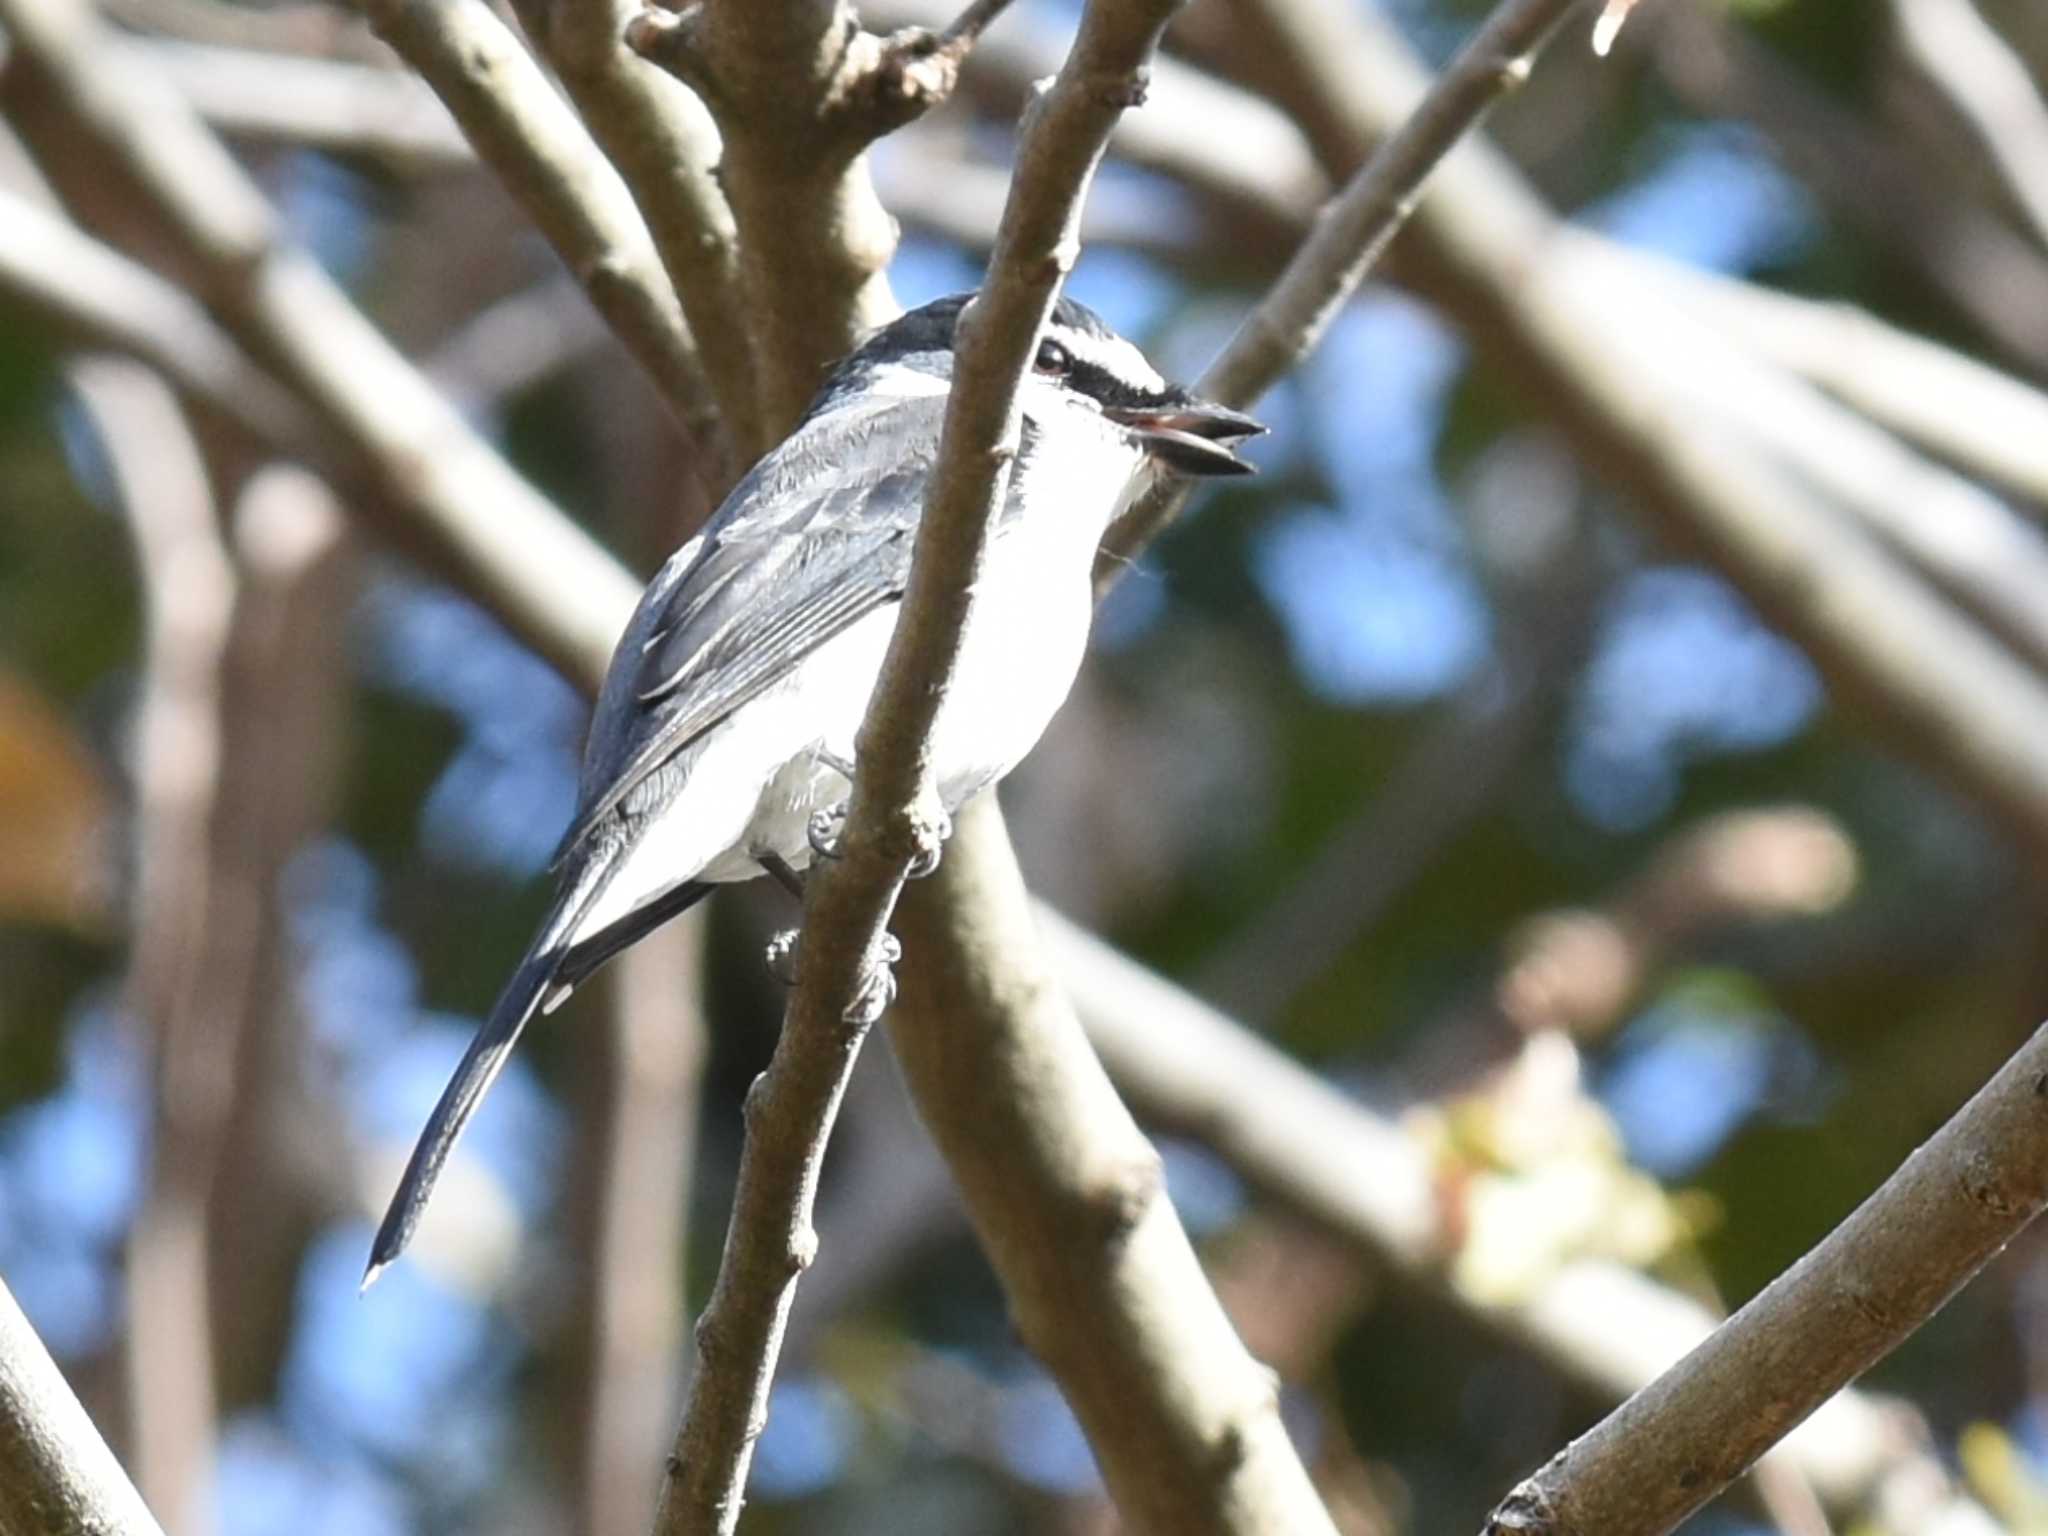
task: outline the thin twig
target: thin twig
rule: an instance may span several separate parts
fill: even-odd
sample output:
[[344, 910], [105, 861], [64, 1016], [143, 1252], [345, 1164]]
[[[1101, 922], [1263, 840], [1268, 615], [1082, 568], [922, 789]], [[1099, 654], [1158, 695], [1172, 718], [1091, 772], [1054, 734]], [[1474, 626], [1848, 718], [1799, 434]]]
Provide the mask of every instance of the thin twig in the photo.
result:
[[699, 1323], [697, 1362], [656, 1525], [663, 1536], [731, 1531], [738, 1518], [754, 1443], [765, 1422], [769, 1390], [797, 1279], [816, 1253], [811, 1218], [819, 1166], [858, 1051], [873, 1015], [861, 996], [882, 956], [886, 925], [914, 861], [936, 854], [943, 816], [930, 775], [929, 735], [955, 676], [968, 614], [996, 513], [1003, 501], [1019, 431], [1016, 396], [1037, 337], [1075, 253], [1073, 231], [1090, 178], [1118, 114], [1137, 98], [1143, 69], [1177, 0], [1096, 1], [1087, 11], [1071, 59], [1028, 124], [989, 279], [962, 319], [939, 458], [900, 614], [858, 742], [857, 769], [840, 856], [815, 872], [806, 896], [802, 967], [772, 1062], [748, 1095], [746, 1143], [719, 1277]]
[[2048, 109], [2025, 64], [1968, 0], [1891, 0], [1896, 35], [1906, 55], [1970, 129], [2040, 245], [2048, 247]]
[[219, 133], [251, 139], [301, 144], [377, 159], [411, 174], [476, 167], [476, 155], [438, 97], [417, 76], [388, 67], [157, 38], [122, 37], [118, 46], [136, 54], [144, 66], [165, 75]]
[[[695, 338], [742, 467], [773, 443], [762, 428], [752, 340], [746, 330], [734, 217], [717, 179], [721, 151], [718, 133], [702, 103], [687, 89], [636, 59], [624, 46], [623, 33], [640, 8], [636, 0], [514, 0], [520, 23], [547, 57], [596, 140], [624, 178], [642, 212]], [[716, 479], [737, 471], [728, 464]]]
[[162, 1536], [162, 1532], [5, 1286], [0, 1282], [0, 1529], [54, 1536]]
[[2048, 1027], [2041, 1028], [1949, 1122], [1828, 1237], [1688, 1355], [1515, 1489], [1488, 1519], [1488, 1536], [1662, 1536], [1711, 1499], [1819, 1406], [1918, 1329], [2048, 1204]]
[[[1901, 329], [1854, 305], [1797, 297], [1604, 244], [1598, 257], [1611, 265], [1627, 262], [1637, 281], [1669, 292], [1671, 303], [1690, 311], [1722, 336], [1735, 338], [1758, 356], [1814, 383], [1830, 395], [1943, 460], [2026, 499], [2037, 512], [2048, 511], [2048, 393], [1958, 351]], [[1774, 450], [1791, 456], [1797, 440], [1773, 444]], [[1573, 246], [1592, 251], [1591, 242], [1573, 241]]]
[[671, 409], [699, 443], [710, 443], [716, 423], [716, 406], [674, 290], [658, 259], [650, 235], [623, 182], [526, 50], [482, 0], [357, 0], [375, 30], [425, 79], [459, 123], [470, 142], [550, 243], [631, 355], [642, 365]]
[[937, 36], [937, 50], [955, 57], [963, 57], [971, 50], [982, 34], [1008, 7], [1012, 0], [974, 0]]
[[1809, 194], [1860, 230], [1872, 244], [1907, 259], [1985, 344], [2039, 375], [2048, 373], [2048, 254], [1990, 209], [1969, 198], [1953, 175], [1917, 163], [1895, 142], [1859, 118], [1717, 7], [1669, 5], [1656, 8], [1642, 24], [1661, 76], [1686, 103], [1706, 115], [1747, 120], [1768, 137]]
[[267, 444], [296, 454], [314, 451], [312, 420], [184, 291], [26, 199], [0, 187], [0, 295], [60, 330], [69, 340], [131, 356], [153, 367], [188, 397], [196, 399]]
[[[1638, 506], [1685, 546], [1708, 557], [1842, 685], [1882, 713], [1895, 740], [1999, 812], [2030, 845], [2048, 847], [2048, 691], [2009, 652], [1939, 599], [1863, 532], [1806, 491], [1795, 468], [1761, 453], [1729, 421], [1702, 418], [1691, 397], [1670, 388], [1666, 361], [1653, 354], [1684, 321], [1646, 291], [1588, 284], [1570, 261], [1550, 265], [1537, 255], [1562, 244], [1556, 219], [1499, 154], [1475, 139], [1444, 160], [1414, 223], [1416, 254], [1438, 292], [1479, 342], [1503, 349], [1588, 455], [1635, 493]], [[1360, 157], [1420, 89], [1421, 69], [1403, 44], [1363, 10], [1317, 6], [1310, 0], [1241, 0], [1268, 51], [1316, 117]], [[1341, 281], [1347, 253], [1337, 248], [1325, 264], [1296, 263], [1281, 281], [1308, 285], [1291, 312], [1314, 316], [1320, 294]]]
[[[1533, 54], [1580, 0], [1506, 0], [1468, 41], [1405, 120], [1316, 217], [1313, 231], [1204, 376], [1197, 389], [1225, 402], [1251, 403], [1310, 352], [1411, 215], [1436, 164], [1480, 123], [1498, 101], [1527, 78]], [[1110, 585], [1128, 566], [1129, 559], [1177, 514], [1189, 494], [1185, 486], [1148, 495], [1112, 532], [1097, 571], [1098, 585]]]
[[157, 1506], [194, 1519], [211, 1506], [217, 1411], [205, 1213], [234, 1095], [236, 1009], [214, 987], [233, 993], [248, 934], [227, 932], [215, 858], [223, 758], [224, 661], [236, 596], [236, 572], [219, 536], [213, 489], [200, 449], [169, 388], [146, 370], [123, 360], [75, 364], [69, 375], [98, 429], [131, 532], [147, 615], [146, 682], [138, 713], [133, 767], [138, 828], [135, 934], [127, 987], [140, 1056], [149, 1066], [152, 1110], [148, 1188], [128, 1241], [127, 1387], [138, 1483]]

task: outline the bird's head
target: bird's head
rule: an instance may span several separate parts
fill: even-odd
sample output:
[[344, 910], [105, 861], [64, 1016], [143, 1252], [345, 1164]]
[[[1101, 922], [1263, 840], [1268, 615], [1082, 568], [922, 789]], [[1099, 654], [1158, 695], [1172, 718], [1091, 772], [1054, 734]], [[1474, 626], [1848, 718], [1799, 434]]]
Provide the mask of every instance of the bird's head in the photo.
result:
[[[1043, 330], [1027, 383], [1026, 410], [1049, 398], [1094, 412], [1123, 430], [1132, 442], [1160, 467], [1191, 475], [1233, 475], [1253, 472], [1254, 466], [1235, 451], [1238, 443], [1267, 429], [1240, 411], [1199, 398], [1162, 378], [1135, 345], [1112, 330], [1093, 310], [1062, 296]], [[814, 411], [866, 393], [939, 394], [951, 386], [955, 325], [971, 294], [956, 294], [919, 306], [877, 330], [830, 374]]]

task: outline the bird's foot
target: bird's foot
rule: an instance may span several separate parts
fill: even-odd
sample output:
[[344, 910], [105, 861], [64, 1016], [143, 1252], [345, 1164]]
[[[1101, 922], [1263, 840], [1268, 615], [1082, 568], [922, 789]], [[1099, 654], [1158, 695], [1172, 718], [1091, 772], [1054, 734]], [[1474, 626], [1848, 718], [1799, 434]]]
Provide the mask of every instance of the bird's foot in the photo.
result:
[[848, 1025], [864, 1028], [877, 1022], [895, 999], [897, 988], [894, 967], [901, 958], [901, 945], [894, 935], [884, 931], [880, 938], [876, 951], [857, 983], [855, 993], [843, 1016]]
[[772, 935], [765, 948], [764, 961], [770, 975], [785, 986], [792, 987], [797, 984], [797, 964], [799, 949], [800, 932], [796, 927], [779, 931]]
[[790, 894], [799, 904], [805, 899], [806, 882], [804, 875], [795, 869], [779, 854], [769, 849], [760, 849], [753, 854], [759, 866]]
[[[899, 939], [885, 931], [880, 937], [874, 955], [857, 982], [854, 995], [843, 1016], [848, 1024], [863, 1027], [874, 1024], [893, 1001], [896, 994], [895, 966], [903, 955]], [[767, 943], [764, 958], [769, 974], [785, 986], [794, 987], [799, 980], [800, 930], [793, 928], [776, 932]]]
[[954, 826], [952, 819], [944, 810], [939, 810], [931, 827], [932, 839], [913, 858], [906, 871], [906, 880], [920, 880], [928, 877], [937, 871], [942, 860], [944, 846], [953, 834]]
[[841, 857], [841, 843], [848, 815], [848, 807], [844, 802], [819, 809], [812, 814], [807, 823], [807, 838], [814, 853], [821, 858], [835, 860]]

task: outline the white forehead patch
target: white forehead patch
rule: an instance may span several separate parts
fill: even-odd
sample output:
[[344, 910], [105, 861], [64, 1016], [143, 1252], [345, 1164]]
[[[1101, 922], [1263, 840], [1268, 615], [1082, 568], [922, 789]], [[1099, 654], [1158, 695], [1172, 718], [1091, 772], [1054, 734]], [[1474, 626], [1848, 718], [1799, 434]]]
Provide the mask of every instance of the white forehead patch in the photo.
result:
[[1077, 360], [1095, 365], [1115, 378], [1148, 393], [1155, 393], [1167, 387], [1166, 382], [1135, 345], [1120, 337], [1096, 335], [1053, 322], [1044, 334], [1066, 348]]

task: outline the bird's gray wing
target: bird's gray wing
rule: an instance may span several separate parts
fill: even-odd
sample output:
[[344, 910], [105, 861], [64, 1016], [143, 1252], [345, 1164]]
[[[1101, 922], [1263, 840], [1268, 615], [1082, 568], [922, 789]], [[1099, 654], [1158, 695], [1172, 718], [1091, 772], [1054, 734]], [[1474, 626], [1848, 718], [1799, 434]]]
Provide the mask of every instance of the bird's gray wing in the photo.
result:
[[567, 857], [652, 774], [739, 708], [785, 677], [803, 657], [881, 606], [899, 600], [907, 582], [913, 538], [933, 462], [944, 401], [937, 396], [847, 408], [816, 419], [774, 452], [740, 484], [699, 539], [679, 552], [647, 591], [615, 654], [590, 731], [576, 817], [557, 857]]

